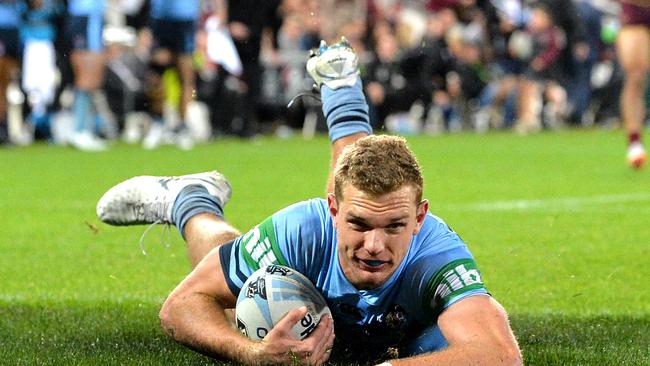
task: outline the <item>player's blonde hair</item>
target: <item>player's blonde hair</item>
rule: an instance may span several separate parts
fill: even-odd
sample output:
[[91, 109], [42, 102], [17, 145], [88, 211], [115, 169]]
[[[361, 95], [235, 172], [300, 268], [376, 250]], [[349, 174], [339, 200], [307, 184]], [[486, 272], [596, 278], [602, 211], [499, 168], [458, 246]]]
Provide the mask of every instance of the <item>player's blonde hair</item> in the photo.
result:
[[374, 197], [393, 192], [409, 184], [415, 188], [416, 197], [416, 204], [422, 200], [423, 179], [420, 167], [414, 154], [408, 147], [404, 138], [387, 135], [371, 135], [358, 140], [354, 143], [345, 147], [338, 159], [334, 175], [334, 193], [338, 201], [343, 200], [343, 190], [346, 185], [350, 184], [361, 191]]

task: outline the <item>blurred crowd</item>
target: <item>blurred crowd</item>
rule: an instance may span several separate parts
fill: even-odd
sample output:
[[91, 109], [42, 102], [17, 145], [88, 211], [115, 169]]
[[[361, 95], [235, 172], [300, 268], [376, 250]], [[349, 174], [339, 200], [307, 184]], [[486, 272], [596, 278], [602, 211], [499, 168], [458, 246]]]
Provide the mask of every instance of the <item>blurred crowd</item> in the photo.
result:
[[[619, 26], [619, 3], [606, 0], [262, 0], [102, 0], [0, 0], [0, 143], [28, 144], [38, 138], [91, 151], [105, 150], [117, 138], [152, 149], [169, 142], [185, 149], [224, 136], [251, 137], [262, 133], [285, 137], [298, 132], [308, 137], [325, 129], [318, 99], [312, 92], [312, 82], [304, 70], [309, 50], [318, 46], [321, 39], [336, 43], [343, 35], [358, 53], [373, 128], [402, 134], [439, 133], [471, 129], [482, 132], [492, 129], [511, 129], [524, 134], [571, 125], [615, 124], [618, 120], [618, 100], [623, 77], [617, 62], [614, 43]], [[98, 44], [92, 45], [92, 31], [99, 34]]]

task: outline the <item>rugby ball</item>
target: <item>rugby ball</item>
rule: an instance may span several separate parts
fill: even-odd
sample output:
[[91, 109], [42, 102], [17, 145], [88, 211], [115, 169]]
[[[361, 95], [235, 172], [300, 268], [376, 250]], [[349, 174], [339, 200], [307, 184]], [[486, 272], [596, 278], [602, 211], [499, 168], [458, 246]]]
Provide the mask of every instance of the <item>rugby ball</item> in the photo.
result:
[[307, 277], [289, 267], [278, 265], [269, 265], [254, 272], [244, 284], [238, 296], [235, 311], [237, 328], [247, 337], [254, 340], [262, 340], [268, 333], [290, 310], [305, 306], [309, 311], [292, 329], [293, 336], [297, 339], [304, 339], [315, 329], [323, 315], [331, 313], [323, 297]]

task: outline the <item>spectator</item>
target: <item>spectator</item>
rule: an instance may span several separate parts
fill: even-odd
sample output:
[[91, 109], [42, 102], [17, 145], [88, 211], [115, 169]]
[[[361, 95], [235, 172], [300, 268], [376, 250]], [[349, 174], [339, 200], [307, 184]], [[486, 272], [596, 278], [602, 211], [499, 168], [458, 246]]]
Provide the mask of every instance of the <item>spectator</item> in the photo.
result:
[[[274, 39], [281, 24], [278, 11], [280, 0], [261, 1], [249, 0], [228, 0], [228, 27], [243, 65], [242, 80], [244, 84], [244, 103], [245, 107], [241, 116], [241, 123], [234, 127], [234, 132], [241, 137], [252, 137], [256, 132], [255, 125], [258, 119], [257, 115], [260, 99], [262, 69], [260, 63], [260, 55], [263, 33], [264, 29], [270, 29]], [[272, 43], [276, 48], [278, 43], [273, 39]]]
[[393, 28], [386, 23], [380, 23], [375, 26], [374, 36], [375, 40], [375, 57], [366, 67], [364, 74], [365, 89], [371, 110], [371, 123], [374, 128], [381, 128], [389, 115], [398, 112], [408, 111], [416, 100], [422, 99], [423, 93], [420, 87], [418, 64], [408, 63], [399, 44]]
[[533, 52], [520, 84], [519, 115], [517, 130], [521, 133], [535, 132], [542, 127], [541, 114], [545, 97], [549, 103], [547, 108], [549, 120], [547, 121], [551, 127], [557, 127], [558, 119], [566, 112], [566, 94], [559, 82], [562, 76], [562, 66], [558, 61], [565, 46], [565, 38], [563, 33], [555, 24], [552, 13], [545, 3], [536, 3], [531, 10], [531, 18], [527, 28], [533, 43]]
[[19, 29], [21, 22], [21, 17], [24, 10], [23, 2], [16, 0], [9, 0], [0, 2], [0, 144], [10, 143], [7, 113], [8, 111], [7, 89], [10, 83], [17, 78], [18, 68], [18, 61], [22, 53], [19, 35]]
[[31, 110], [30, 120], [33, 125], [35, 137], [47, 139], [51, 138], [50, 123], [48, 109], [54, 100], [56, 89], [56, 57], [53, 43], [56, 36], [56, 32], [53, 21], [56, 15], [61, 11], [59, 2], [55, 0], [29, 0], [29, 8], [24, 17], [25, 21], [21, 29], [21, 36], [24, 46], [24, 54], [22, 70], [23, 74], [22, 81], [23, 89], [27, 95], [27, 100]]

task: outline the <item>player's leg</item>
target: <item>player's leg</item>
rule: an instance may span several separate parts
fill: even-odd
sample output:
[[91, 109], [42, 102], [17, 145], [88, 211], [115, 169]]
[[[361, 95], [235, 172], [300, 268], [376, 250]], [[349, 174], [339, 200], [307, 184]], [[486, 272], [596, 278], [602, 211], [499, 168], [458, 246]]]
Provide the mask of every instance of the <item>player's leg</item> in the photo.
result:
[[238, 237], [240, 233], [237, 229], [230, 225], [223, 217], [209, 213], [200, 213], [189, 219], [184, 229], [184, 234], [188, 249], [188, 255], [193, 268], [200, 262], [200, 260], [214, 248], [231, 241]]
[[644, 164], [646, 156], [641, 141], [641, 135], [643, 131], [643, 122], [645, 118], [646, 108], [644, 98], [645, 89], [647, 85], [647, 75], [650, 70], [650, 30], [644, 25], [628, 25], [622, 27], [617, 39], [617, 50], [619, 59], [625, 74], [625, 78], [620, 100], [621, 106], [621, 116], [624, 128], [628, 136], [629, 141], [628, 152], [628, 163], [634, 168], [639, 168]]
[[93, 151], [105, 150], [107, 146], [95, 134], [95, 130], [97, 114], [93, 100], [93, 94], [101, 85], [103, 81], [105, 60], [103, 52], [102, 35], [103, 21], [101, 15], [92, 15], [84, 17], [69, 16], [67, 27], [67, 37], [74, 40], [70, 58], [75, 80], [75, 97], [73, 105], [73, 111], [75, 119], [75, 133], [71, 140], [72, 145], [82, 150]]
[[122, 182], [111, 188], [102, 196], [97, 205], [97, 214], [101, 221], [112, 225], [163, 224], [172, 224], [176, 226], [187, 242], [189, 256], [193, 267], [213, 248], [233, 239], [239, 235], [239, 231], [227, 223], [224, 218], [223, 209], [231, 194], [231, 187], [225, 177], [216, 171], [202, 173], [176, 177], [144, 176], [135, 177]]
[[372, 134], [368, 113], [368, 106], [364, 95], [361, 81], [359, 77], [358, 62], [356, 54], [344, 38], [340, 42], [329, 46], [322, 42], [320, 47], [312, 52], [307, 64], [307, 70], [320, 89], [323, 104], [322, 108], [327, 122], [329, 135], [332, 145], [330, 171], [327, 184], [327, 192], [333, 192], [333, 171], [336, 166], [337, 159], [344, 147], [367, 135]]
[[179, 111], [181, 121], [185, 122], [187, 107], [193, 98], [193, 93], [196, 86], [195, 75], [192, 56], [196, 48], [196, 42], [197, 22], [193, 21], [178, 21], [179, 36], [173, 51], [178, 55], [176, 61], [178, 71], [181, 84], [181, 97]]
[[6, 92], [9, 85], [15, 78], [18, 68], [18, 63], [14, 58], [1, 56], [0, 59], [0, 145], [9, 141], [9, 137], [7, 119], [8, 103], [6, 95]]
[[178, 56], [177, 63], [181, 86], [181, 96], [179, 110], [179, 114], [183, 123], [186, 122], [187, 107], [193, 98], [193, 93], [196, 84], [193, 63], [191, 54], [182, 54]]
[[10, 83], [16, 80], [18, 76], [19, 66], [18, 60], [20, 56], [20, 49], [19, 30], [15, 27], [0, 27], [0, 144], [8, 143], [10, 139], [9, 140], [8, 116], [7, 116], [9, 104], [7, 97], [7, 90]]

